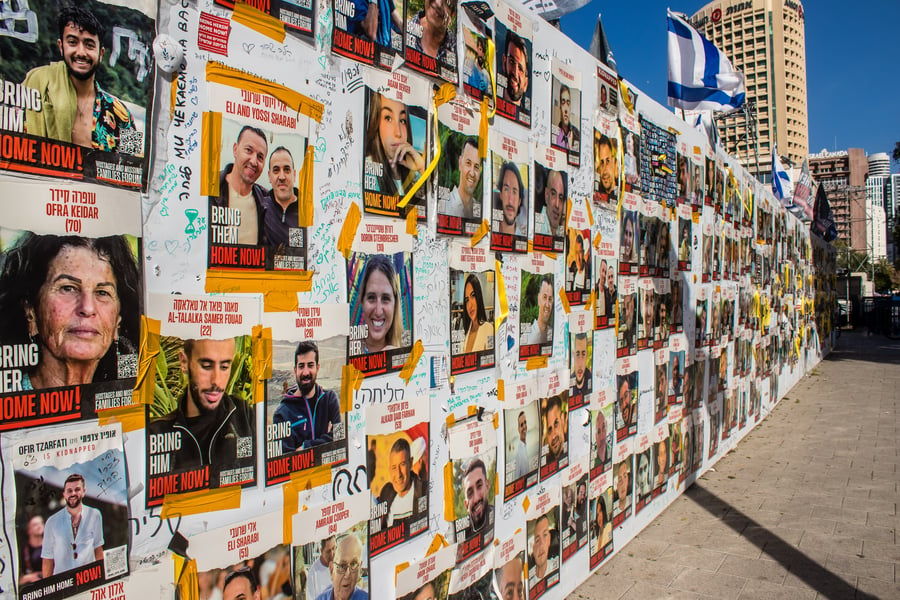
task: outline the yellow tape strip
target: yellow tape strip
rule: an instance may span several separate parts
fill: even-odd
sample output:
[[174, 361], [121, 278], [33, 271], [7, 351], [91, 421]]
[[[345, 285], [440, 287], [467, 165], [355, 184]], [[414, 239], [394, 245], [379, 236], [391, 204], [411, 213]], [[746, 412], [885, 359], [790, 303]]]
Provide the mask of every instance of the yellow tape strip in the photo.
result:
[[314, 145], [308, 144], [305, 154], [303, 166], [300, 171], [298, 182], [298, 227], [310, 227], [314, 225], [314, 205], [313, 201], [314, 177]]
[[424, 348], [421, 340], [416, 340], [409, 355], [400, 372], [399, 376], [407, 385], [414, 372], [419, 360], [424, 352]]
[[353, 393], [358, 391], [365, 376], [366, 375], [351, 364], [347, 364], [342, 367], [341, 392], [341, 397], [340, 399], [342, 412], [348, 412], [352, 406], [352, 399]]
[[272, 96], [280, 100], [292, 109], [317, 121], [321, 121], [324, 108], [322, 104], [296, 91], [281, 85], [216, 62], [208, 62], [206, 69], [206, 77], [207, 81]]
[[222, 123], [222, 113], [208, 112], [203, 112], [201, 122], [201, 156], [200, 195], [217, 197], [220, 192], [219, 168], [221, 151]]
[[591, 207], [591, 203], [586, 201], [585, 205], [586, 207], [589, 224], [592, 228], [593, 226], [595, 221], [594, 220], [593, 212]]
[[265, 328], [261, 325], [254, 325], [252, 329], [251, 342], [251, 353], [253, 364], [253, 378], [252, 403], [257, 404], [265, 401], [265, 389], [266, 381], [272, 377], [273, 354], [272, 337], [272, 328]]
[[571, 198], [566, 198], [566, 213], [565, 222], [568, 230], [568, 224], [571, 217], [572, 207], [573, 209], [573, 204]]
[[349, 259], [353, 242], [356, 232], [361, 220], [361, 213], [359, 207], [356, 203], [351, 203], [344, 221], [337, 243], [337, 249], [344, 255], [345, 259]]
[[138, 374], [133, 394], [133, 401], [140, 404], [151, 404], [154, 399], [154, 395], [157, 359], [160, 351], [160, 321], [142, 315], [141, 320], [141, 338], [139, 356]]
[[488, 65], [488, 74], [491, 85], [491, 90], [493, 101], [493, 108], [488, 115], [491, 119], [495, 116], [497, 103], [496, 78], [496, 74], [494, 70], [494, 58], [496, 50], [495, 45], [490, 37], [487, 38], [486, 64]]
[[435, 553], [441, 549], [450, 545], [446, 540], [443, 535], [439, 533], [435, 535], [426, 552], [426, 556], [429, 556]]
[[487, 96], [483, 96], [480, 106], [479, 144], [479, 158], [483, 160], [487, 156], [489, 124], [489, 115], [488, 100]]
[[[435, 144], [434, 156], [424, 172], [398, 203], [398, 208], [404, 208], [412, 199], [428, 178], [429, 178], [436, 167], [441, 155], [441, 147], [438, 126], [438, 119], [433, 117], [433, 133]], [[455, 86], [451, 83], [445, 83], [433, 94], [433, 114], [437, 113], [437, 107], [448, 101], [453, 99], [456, 95], [456, 91]]]
[[494, 428], [495, 430], [499, 428], [499, 412], [495, 412], [492, 419]]
[[408, 568], [409, 568], [410, 564], [408, 561], [398, 563], [395, 567], [395, 587], [396, 583], [397, 577], [399, 573]]
[[179, 592], [179, 598], [182, 600], [199, 600], [199, 582], [196, 562], [193, 558], [189, 560], [185, 558], [173, 553], [174, 574], [176, 586]]
[[488, 233], [490, 228], [487, 220], [484, 219], [479, 227], [474, 233], [470, 241], [470, 246], [473, 247], [479, 243], [484, 236]]
[[592, 307], [596, 298], [596, 288], [593, 288], [587, 300], [584, 305], [584, 310], [590, 310]]
[[104, 410], [98, 413], [98, 423], [101, 427], [115, 423], [121, 423], [123, 432], [136, 431], [145, 427], [145, 410], [144, 406], [140, 404], [139, 404]]
[[523, 499], [522, 504], [523, 510], [527, 513], [528, 509], [530, 506], [530, 500], [528, 496], [526, 495]]
[[200, 490], [179, 494], [170, 494], [165, 496], [160, 514], [161, 519], [198, 514], [206, 512], [235, 509], [241, 507], [241, 489], [239, 485], [211, 490]]
[[408, 235], [417, 236], [418, 211], [418, 207], [414, 206], [409, 210], [406, 219], [406, 232]]
[[173, 74], [170, 83], [170, 120], [173, 119], [176, 106], [177, 98], [177, 74]]
[[[496, 319], [496, 325], [498, 326], [508, 315], [508, 305], [506, 288], [504, 278], [502, 272], [502, 265], [499, 260], [495, 260], [495, 277], [498, 294], [499, 313]], [[496, 332], [498, 327], [494, 327]]]
[[207, 269], [205, 289], [207, 293], [263, 293], [264, 312], [288, 312], [297, 310], [299, 305], [297, 293], [309, 291], [312, 286], [313, 271], [250, 271], [218, 269]]
[[457, 488], [454, 484], [453, 469], [453, 463], [448, 461], [444, 466], [444, 519], [449, 522], [453, 523], [456, 519], [454, 507], [454, 503], [453, 490]]
[[253, 7], [241, 0], [237, 0], [234, 5], [232, 21], [243, 25], [277, 41], [283, 43], [286, 35], [283, 22]]
[[598, 232], [594, 237], [593, 242], [593, 246], [595, 251], [598, 251], [602, 240], [602, 236], [603, 235]]
[[293, 544], [293, 534], [292, 525], [293, 517], [299, 510], [299, 497], [300, 493], [331, 482], [331, 466], [327, 464], [291, 474], [290, 480], [283, 485], [283, 544]]
[[451, 412], [446, 419], [446, 424], [448, 428], [448, 429], [453, 427], [455, 425], [456, 421], [455, 415]]
[[505, 401], [505, 383], [503, 379], [498, 379], [497, 383], [497, 387], [498, 399], [501, 403]]
[[570, 312], [571, 308], [567, 297], [565, 293], [564, 288], [561, 287], [558, 294], [560, 298], [564, 311], [568, 315]]
[[526, 370], [530, 371], [542, 368], [546, 368], [548, 363], [548, 356], [534, 356], [527, 359], [526, 366]]

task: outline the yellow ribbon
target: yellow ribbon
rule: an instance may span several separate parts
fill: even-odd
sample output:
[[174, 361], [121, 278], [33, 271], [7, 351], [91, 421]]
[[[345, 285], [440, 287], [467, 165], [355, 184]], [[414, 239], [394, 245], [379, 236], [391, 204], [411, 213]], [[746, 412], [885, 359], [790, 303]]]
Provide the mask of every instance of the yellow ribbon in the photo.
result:
[[[422, 175], [406, 193], [398, 204], [398, 208], [404, 208], [412, 199], [421, 187], [430, 176], [436, 167], [441, 155], [441, 147], [438, 126], [438, 119], [434, 118], [433, 123], [435, 146], [434, 156]], [[448, 82], [443, 84], [433, 95], [433, 113], [436, 114], [437, 108], [446, 102], [452, 100], [456, 95], [456, 89], [454, 85]]]

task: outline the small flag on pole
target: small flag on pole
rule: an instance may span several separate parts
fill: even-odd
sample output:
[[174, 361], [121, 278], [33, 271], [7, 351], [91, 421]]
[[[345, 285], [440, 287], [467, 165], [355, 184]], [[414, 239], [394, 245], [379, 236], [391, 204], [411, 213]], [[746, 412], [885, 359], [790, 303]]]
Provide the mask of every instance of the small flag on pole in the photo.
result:
[[740, 72], [735, 71], [727, 57], [690, 25], [682, 15], [668, 11], [668, 105], [686, 110], [711, 110], [721, 112], [731, 112], [741, 107], [745, 99], [744, 78]]
[[791, 188], [791, 180], [789, 175], [786, 171], [781, 162], [777, 152], [777, 143], [773, 149], [772, 158], [772, 189], [775, 197], [782, 201], [783, 205], [789, 199]]

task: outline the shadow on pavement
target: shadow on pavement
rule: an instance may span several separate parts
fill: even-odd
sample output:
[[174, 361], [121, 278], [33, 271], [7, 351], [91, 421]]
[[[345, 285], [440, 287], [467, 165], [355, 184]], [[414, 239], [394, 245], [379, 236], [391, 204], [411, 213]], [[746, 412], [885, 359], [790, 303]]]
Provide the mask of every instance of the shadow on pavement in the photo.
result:
[[[789, 573], [800, 579], [824, 597], [834, 599], [856, 598], [858, 600], [877, 600], [876, 597], [859, 591], [845, 580], [810, 558], [798, 548], [788, 543], [718, 496], [702, 486], [699, 482], [695, 482], [691, 487], [686, 490], [685, 495], [752, 543], [764, 553], [787, 569]], [[754, 527], [754, 535], [745, 535], [750, 527]]]
[[892, 364], [900, 364], [900, 340], [892, 340], [880, 335], [867, 335], [866, 330], [843, 332], [837, 340], [834, 348], [824, 360], [829, 361], [852, 360], [863, 360], [869, 362]]

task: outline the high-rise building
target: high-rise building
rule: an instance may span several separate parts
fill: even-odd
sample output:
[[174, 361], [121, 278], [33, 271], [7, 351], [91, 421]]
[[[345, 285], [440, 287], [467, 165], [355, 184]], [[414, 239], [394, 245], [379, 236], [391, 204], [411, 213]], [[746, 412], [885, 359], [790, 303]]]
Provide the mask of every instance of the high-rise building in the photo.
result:
[[863, 149], [852, 148], [844, 151], [831, 152], [824, 150], [818, 153], [808, 155], [810, 172], [814, 179], [824, 186], [833, 212], [839, 238], [845, 240], [852, 249], [865, 253], [869, 252], [867, 233], [866, 198], [866, 179], [868, 172], [868, 163]]
[[869, 176], [890, 176], [890, 156], [886, 153], [876, 153], [868, 156]]
[[[887, 240], [885, 204], [887, 188], [890, 180], [889, 176], [872, 176], [871, 171], [866, 181], [866, 229], [867, 239], [870, 245], [870, 256], [875, 260], [887, 257]], [[869, 165], [871, 170], [872, 164], [870, 156]]]
[[738, 114], [718, 120], [720, 136], [727, 151], [744, 162], [752, 173], [756, 170], [754, 142], [758, 142], [759, 170], [764, 179], [770, 173], [772, 152], [776, 143], [780, 155], [799, 167], [809, 151], [804, 19], [803, 4], [798, 0], [716, 0], [706, 5], [691, 17], [692, 24], [728, 56], [735, 68], [744, 74], [747, 100], [755, 104], [756, 110], [755, 136], [752, 116], [749, 123], [744, 115]]

